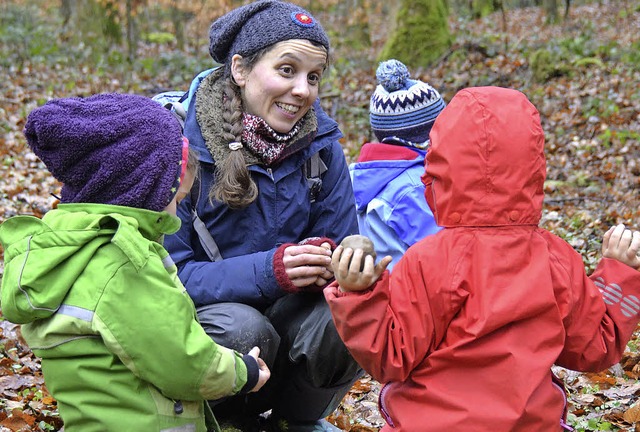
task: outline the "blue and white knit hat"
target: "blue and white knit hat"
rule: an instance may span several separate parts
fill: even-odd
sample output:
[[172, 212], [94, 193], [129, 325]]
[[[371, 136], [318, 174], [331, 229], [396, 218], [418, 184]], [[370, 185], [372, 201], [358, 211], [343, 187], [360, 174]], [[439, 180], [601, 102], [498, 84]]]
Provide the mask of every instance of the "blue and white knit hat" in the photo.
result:
[[391, 59], [381, 63], [377, 69], [376, 74], [378, 85], [370, 100], [370, 121], [372, 129], [376, 136], [381, 142], [391, 139], [418, 146], [428, 141], [431, 128], [436, 118], [446, 105], [438, 92], [428, 84], [418, 80], [412, 80], [405, 65], [397, 60]]

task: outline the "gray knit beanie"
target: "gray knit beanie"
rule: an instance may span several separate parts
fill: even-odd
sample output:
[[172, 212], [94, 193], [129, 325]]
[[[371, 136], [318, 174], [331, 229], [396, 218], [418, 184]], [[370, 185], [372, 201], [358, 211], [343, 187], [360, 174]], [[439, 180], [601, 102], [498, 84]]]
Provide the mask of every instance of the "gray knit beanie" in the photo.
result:
[[319, 22], [306, 11], [297, 5], [276, 0], [261, 0], [235, 9], [219, 18], [211, 24], [209, 33], [210, 41], [209, 51], [214, 61], [221, 63], [229, 63], [233, 55], [248, 56], [278, 42], [294, 39], [306, 39], [324, 46], [329, 51], [330, 46], [328, 37]]
[[61, 203], [91, 203], [112, 204], [161, 211], [169, 204], [177, 189], [184, 164], [184, 146], [180, 125], [169, 111], [151, 99], [137, 95], [112, 93], [95, 95], [87, 98], [75, 98], [55, 99], [29, 113], [24, 131], [28, 144], [33, 151], [45, 164], [54, 177], [63, 183]]

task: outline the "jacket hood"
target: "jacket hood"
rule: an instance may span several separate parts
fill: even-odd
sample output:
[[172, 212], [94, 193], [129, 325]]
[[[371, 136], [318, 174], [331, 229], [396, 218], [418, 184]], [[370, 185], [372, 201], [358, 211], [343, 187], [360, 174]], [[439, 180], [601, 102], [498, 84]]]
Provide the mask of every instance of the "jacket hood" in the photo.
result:
[[151, 240], [158, 240], [162, 235], [177, 231], [180, 223], [179, 219], [166, 213], [117, 206], [94, 204], [66, 204], [49, 212], [41, 219], [30, 216], [16, 216], [5, 221], [0, 227], [0, 239], [5, 251], [5, 268], [2, 281], [1, 302], [3, 316], [11, 322], [22, 324], [49, 317], [58, 310], [70, 289], [102, 246], [113, 243], [138, 267], [143, 267], [151, 252], [138, 240], [143, 232]]
[[546, 165], [544, 154], [544, 137], [538, 111], [520, 91], [495, 87], [478, 87], [465, 89], [457, 93], [436, 120], [430, 135], [431, 143], [427, 153], [426, 169], [422, 179], [426, 187], [425, 196], [438, 225], [446, 227], [477, 226], [537, 225], [541, 216]]

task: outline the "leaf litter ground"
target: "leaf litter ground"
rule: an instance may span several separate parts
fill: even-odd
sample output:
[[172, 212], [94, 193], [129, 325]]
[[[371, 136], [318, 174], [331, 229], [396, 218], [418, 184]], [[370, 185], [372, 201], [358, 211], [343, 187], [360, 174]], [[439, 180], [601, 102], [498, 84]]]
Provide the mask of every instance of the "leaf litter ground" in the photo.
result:
[[[505, 32], [500, 13], [478, 20], [451, 19], [451, 27], [456, 39], [450, 52], [435, 67], [416, 71], [414, 76], [435, 86], [447, 101], [460, 89], [468, 86], [493, 85], [516, 88], [526, 93], [540, 111], [547, 142], [548, 177], [545, 187], [546, 198], [541, 225], [564, 238], [583, 255], [587, 269], [592, 271], [597, 261], [602, 234], [612, 224], [623, 223], [638, 228], [640, 171], [640, 55], [632, 56], [639, 48], [640, 9], [637, 2], [601, 3], [574, 7], [567, 22], [552, 26], [545, 25], [543, 12], [535, 8], [507, 11]], [[159, 86], [172, 87], [156, 76], [152, 85], [139, 76], [93, 76], [89, 65], [76, 70], [27, 62], [11, 69], [11, 80], [5, 81], [0, 110], [3, 133], [0, 137], [0, 221], [16, 214], [42, 215], [50, 208], [54, 199], [50, 194], [59, 194], [59, 184], [49, 176], [41, 163], [26, 147], [21, 133], [27, 113], [48, 98], [71, 96], [63, 87], [46, 88], [43, 83], [63, 83], [75, 79], [73, 95], [125, 90], [152, 95]], [[638, 337], [636, 333], [620, 363], [609, 370], [587, 374], [556, 368], [555, 373], [565, 382], [570, 400], [570, 421], [578, 431], [617, 430], [634, 431], [640, 416], [640, 397]], [[38, 360], [21, 338], [18, 326], [0, 320], [0, 431], [56, 431], [62, 427], [55, 401], [46, 389]], [[343, 144], [347, 160], [353, 161], [362, 143], [370, 139], [363, 132], [367, 119], [368, 98], [375, 87], [375, 61], [364, 67], [344, 67], [322, 90], [327, 93], [324, 108], [335, 116], [345, 133]], [[380, 384], [366, 375], [354, 385], [330, 420], [344, 430], [358, 432], [378, 431], [384, 424], [376, 408]], [[547, 48], [554, 54], [554, 66], [543, 80], [533, 78], [532, 55], [536, 50]], [[325, 15], [321, 18], [328, 28], [341, 26], [338, 16]], [[338, 39], [335, 57], [342, 55]], [[343, 47], [343, 54], [348, 57], [348, 48]]]

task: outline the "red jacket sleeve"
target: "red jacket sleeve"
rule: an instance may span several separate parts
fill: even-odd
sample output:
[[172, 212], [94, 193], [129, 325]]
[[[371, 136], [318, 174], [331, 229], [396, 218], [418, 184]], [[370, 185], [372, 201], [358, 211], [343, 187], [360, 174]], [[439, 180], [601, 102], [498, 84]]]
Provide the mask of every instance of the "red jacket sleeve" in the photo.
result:
[[[394, 381], [404, 381], [409, 375], [440, 342], [452, 317], [456, 312], [460, 302], [449, 299], [448, 304], [431, 304], [434, 300], [430, 300], [420, 273], [411, 269], [420, 268], [419, 265], [408, 266], [402, 259], [394, 269], [392, 277], [387, 271], [371, 289], [360, 293], [344, 293], [339, 290], [335, 281], [323, 291], [330, 307], [337, 330], [356, 361], [375, 379], [383, 383]], [[393, 296], [390, 295], [390, 285], [393, 289]]]
[[[603, 258], [593, 274], [589, 278], [584, 274], [580, 265], [565, 267], [560, 259], [557, 273], [565, 273], [572, 285], [573, 298], [569, 299], [568, 306], [564, 320], [566, 335], [564, 347], [557, 361], [558, 365], [578, 371], [601, 371], [618, 362], [640, 319], [640, 272], [616, 260]], [[563, 269], [574, 268], [572, 273]]]

